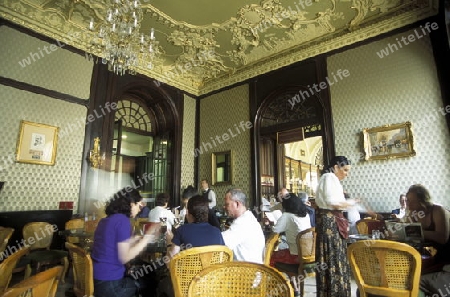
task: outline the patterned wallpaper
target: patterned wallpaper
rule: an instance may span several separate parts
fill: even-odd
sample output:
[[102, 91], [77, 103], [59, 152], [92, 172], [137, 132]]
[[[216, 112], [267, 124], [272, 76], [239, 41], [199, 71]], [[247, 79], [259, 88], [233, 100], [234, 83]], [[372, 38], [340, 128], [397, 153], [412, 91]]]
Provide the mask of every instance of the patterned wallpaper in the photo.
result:
[[[420, 183], [428, 188], [434, 202], [450, 207], [447, 196], [450, 191], [450, 159], [447, 153], [450, 149], [449, 130], [445, 123], [445, 116], [450, 116], [445, 112], [438, 111], [443, 107], [430, 41], [427, 36], [396, 49], [394, 45], [402, 38], [414, 33], [412, 30], [331, 56], [328, 60], [328, 74], [337, 73], [338, 69], [347, 69], [350, 75], [331, 86], [332, 109], [336, 139], [336, 153], [345, 155], [352, 159], [354, 165], [349, 176], [343, 183], [345, 189], [355, 197], [363, 197], [366, 207], [378, 211], [389, 211], [398, 207], [398, 198], [401, 193], [405, 193], [410, 185]], [[402, 123], [411, 120], [417, 156], [402, 159], [365, 161], [361, 156], [362, 148], [361, 132], [363, 128], [377, 127], [386, 124]], [[380, 59], [380, 50], [385, 49], [390, 54]]]
[[195, 165], [195, 158], [192, 152], [193, 152], [195, 144], [195, 134], [196, 104], [196, 100], [186, 95], [185, 94], [184, 101], [183, 130], [182, 152], [181, 167], [181, 187], [184, 188], [190, 185], [194, 186], [195, 171], [194, 173]]
[[[0, 193], [0, 211], [32, 210], [47, 209], [58, 209], [59, 201], [74, 201], [75, 213], [78, 201], [81, 173], [81, 162], [85, 130], [86, 107], [70, 103], [25, 91], [0, 85], [0, 105], [3, 109], [1, 114], [0, 131], [0, 181], [6, 181], [4, 188]], [[49, 44], [4, 26], [0, 26], [0, 38], [2, 42], [0, 46], [0, 57], [2, 64], [0, 75], [82, 98], [89, 98], [90, 82], [92, 72], [92, 62], [88, 62], [81, 56], [59, 48], [52, 52]], [[15, 162], [16, 141], [19, 136], [20, 120], [25, 120], [59, 127], [60, 131], [57, 145], [56, 164], [52, 166], [20, 163]], [[32, 52], [36, 52], [38, 48], [42, 49], [44, 56], [24, 68], [20, 66], [19, 62]], [[50, 53], [46, 54], [44, 48], [46, 44]]]
[[90, 92], [90, 84], [93, 66], [93, 62], [88, 60], [84, 57], [64, 49], [66, 45], [62, 42], [49, 43], [20, 32], [6, 26], [0, 26], [0, 37], [2, 41], [0, 47], [0, 61], [2, 61], [2, 66], [0, 69], [0, 76], [6, 77], [70, 95], [83, 99], [88, 99]]
[[0, 124], [0, 175], [0, 181], [6, 181], [3, 189], [0, 193], [0, 211], [42, 210], [47, 209], [58, 209], [60, 201], [73, 201], [75, 210], [78, 201], [81, 173], [81, 162], [84, 137], [84, 125], [74, 128], [66, 133], [60, 132], [57, 142], [56, 162], [54, 166], [19, 163], [15, 162], [16, 143], [19, 133], [20, 121], [24, 120], [56, 126], [63, 130], [67, 128], [71, 122], [75, 123], [79, 117], [86, 117], [86, 107], [62, 101], [0, 85], [0, 106], [7, 107], [8, 112], [3, 112]]
[[[197, 155], [200, 159], [199, 166], [199, 180], [205, 178], [211, 181], [212, 176], [211, 167], [211, 153], [229, 150], [232, 150], [233, 158], [233, 175], [232, 179], [233, 183], [231, 186], [210, 186], [217, 193], [217, 206], [223, 205], [223, 199], [226, 191], [231, 187], [241, 188], [250, 198], [252, 194], [251, 189], [251, 154], [250, 141], [251, 133], [249, 129], [240, 127], [241, 122], [245, 122], [249, 121], [249, 94], [248, 85], [242, 85], [205, 98], [200, 100], [200, 134], [199, 149], [203, 152]], [[223, 134], [229, 134], [229, 139], [225, 141], [223, 139]], [[219, 136], [219, 141], [215, 140]], [[240, 135], [237, 129], [240, 129]], [[193, 150], [189, 153], [193, 154]]]

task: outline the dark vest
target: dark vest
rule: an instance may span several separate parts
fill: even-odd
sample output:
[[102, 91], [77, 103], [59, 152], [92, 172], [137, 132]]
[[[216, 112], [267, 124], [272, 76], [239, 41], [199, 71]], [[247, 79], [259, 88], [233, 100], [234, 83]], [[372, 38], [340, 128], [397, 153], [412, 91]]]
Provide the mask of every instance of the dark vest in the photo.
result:
[[207, 191], [203, 193], [203, 198], [209, 202], [210, 202], [208, 197], [209, 193], [211, 190], [212, 189], [208, 189]]

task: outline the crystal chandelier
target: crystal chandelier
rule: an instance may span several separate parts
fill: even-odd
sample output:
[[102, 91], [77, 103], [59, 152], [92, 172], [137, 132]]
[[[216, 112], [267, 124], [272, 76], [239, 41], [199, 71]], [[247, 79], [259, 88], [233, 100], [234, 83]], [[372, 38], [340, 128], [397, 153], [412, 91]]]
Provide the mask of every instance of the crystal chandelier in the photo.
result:
[[[126, 73], [135, 74], [135, 67], [145, 67], [149, 69], [153, 67], [152, 62], [159, 52], [158, 49], [158, 43], [155, 39], [154, 29], [152, 27], [148, 35], [140, 33], [140, 26], [143, 16], [139, 0], [113, 0], [112, 4], [108, 7], [106, 15], [105, 21], [98, 26], [98, 33], [91, 42], [92, 47], [96, 52], [101, 51], [102, 64], [108, 64], [108, 69], [116, 74], [122, 75]], [[88, 27], [91, 31], [95, 30], [94, 20], [92, 18]]]

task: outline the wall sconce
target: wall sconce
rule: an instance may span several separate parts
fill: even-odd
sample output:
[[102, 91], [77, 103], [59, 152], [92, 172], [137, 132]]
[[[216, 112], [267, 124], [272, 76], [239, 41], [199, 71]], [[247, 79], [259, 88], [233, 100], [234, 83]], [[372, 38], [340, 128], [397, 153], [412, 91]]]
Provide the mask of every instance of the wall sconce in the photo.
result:
[[99, 168], [103, 163], [105, 159], [105, 153], [101, 154], [100, 149], [100, 139], [101, 138], [98, 137], [94, 138], [94, 144], [93, 149], [90, 150], [90, 153], [89, 160], [91, 164], [91, 167], [95, 168]]

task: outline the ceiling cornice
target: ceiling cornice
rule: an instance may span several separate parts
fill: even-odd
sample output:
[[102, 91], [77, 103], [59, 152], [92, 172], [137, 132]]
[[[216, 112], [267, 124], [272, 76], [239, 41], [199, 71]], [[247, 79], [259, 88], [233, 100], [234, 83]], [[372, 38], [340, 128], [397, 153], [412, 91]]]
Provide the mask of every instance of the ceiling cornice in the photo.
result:
[[[204, 7], [195, 7], [196, 0], [192, 2], [193, 8], [182, 15], [189, 19], [198, 19], [198, 25], [180, 19], [180, 8], [185, 2], [171, 1], [172, 6], [162, 0], [152, 0], [151, 4], [146, 1], [141, 1], [144, 14], [141, 27], [155, 27], [162, 52], [161, 57], [155, 61], [153, 69], [135, 68], [136, 72], [170, 85], [193, 95], [200, 96], [247, 80], [270, 71], [380, 35], [430, 17], [438, 13], [438, 0], [349, 0], [345, 1], [327, 0], [302, 1], [312, 5], [300, 7], [300, 3], [277, 0], [247, 1], [229, 1], [230, 10], [235, 14], [217, 11], [217, 21], [211, 21], [210, 14], [198, 15]], [[0, 0], [0, 17], [36, 32], [100, 57], [101, 52], [91, 46], [90, 42], [95, 34], [87, 29], [91, 17], [98, 23], [105, 17], [106, 3], [92, 0]]]

